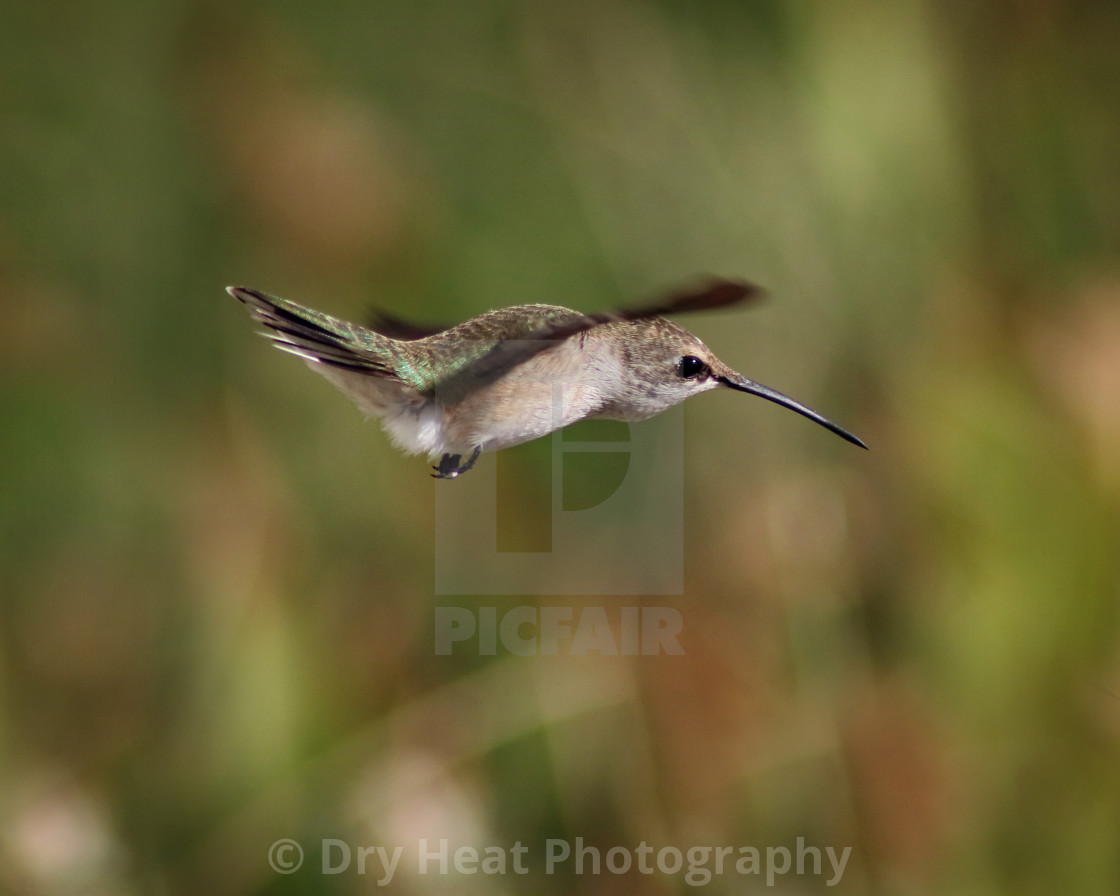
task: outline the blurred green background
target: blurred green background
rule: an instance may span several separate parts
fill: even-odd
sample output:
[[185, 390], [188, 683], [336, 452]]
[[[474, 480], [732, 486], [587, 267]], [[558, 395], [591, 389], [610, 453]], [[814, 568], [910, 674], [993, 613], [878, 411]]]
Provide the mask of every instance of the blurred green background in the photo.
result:
[[[542, 874], [545, 837], [610, 846], [852, 846], [844, 877], [784, 875], [772, 892], [1111, 894], [1120, 891], [1120, 181], [1120, 10], [1114, 2], [545, 2], [110, 2], [5, 4], [0, 15], [0, 576], [0, 892], [25, 894], [366, 893], [378, 875], [320, 874], [318, 841], [530, 845], [530, 876], [416, 876], [407, 853], [390, 889], [397, 892], [668, 893], [691, 891], [680, 874]], [[498, 306], [538, 300], [591, 310], [646, 299], [707, 272], [750, 278], [770, 292], [761, 308], [686, 320], [727, 363], [816, 407], [868, 441], [868, 454], [765, 402], [718, 393], [688, 403], [685, 416], [684, 595], [636, 599], [681, 610], [685, 656], [434, 656], [432, 606], [625, 605], [620, 597], [440, 597], [433, 590], [435, 488], [424, 459], [404, 457], [338, 393], [294, 360], [269, 349], [223, 286], [241, 282], [356, 320], [375, 306], [423, 321], [456, 321]], [[530, 545], [548, 523], [548, 440], [498, 455], [507, 538]], [[292, 876], [270, 870], [267, 850], [281, 836], [304, 843], [308, 863]], [[763, 879], [726, 874], [702, 889], [715, 893], [767, 890]]]

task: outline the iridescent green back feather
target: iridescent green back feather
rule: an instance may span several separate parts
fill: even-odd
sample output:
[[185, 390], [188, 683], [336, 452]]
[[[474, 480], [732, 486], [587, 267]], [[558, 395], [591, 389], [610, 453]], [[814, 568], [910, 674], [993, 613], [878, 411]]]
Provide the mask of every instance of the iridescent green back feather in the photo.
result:
[[369, 375], [397, 379], [424, 394], [458, 390], [468, 385], [462, 379], [477, 362], [491, 354], [499, 344], [532, 338], [536, 335], [583, 318], [579, 313], [559, 306], [533, 305], [495, 310], [438, 333], [418, 339], [400, 340], [287, 300], [250, 289], [231, 287], [229, 292], [249, 307], [254, 317], [272, 331], [271, 337], [279, 347], [307, 359]]

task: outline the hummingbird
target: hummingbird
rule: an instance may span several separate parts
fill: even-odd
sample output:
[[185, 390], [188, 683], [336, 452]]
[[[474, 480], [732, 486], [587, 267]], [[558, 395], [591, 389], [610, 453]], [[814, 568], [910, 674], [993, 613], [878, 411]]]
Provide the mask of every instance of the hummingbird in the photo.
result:
[[480, 453], [519, 445], [586, 418], [637, 421], [648, 419], [696, 394], [724, 387], [762, 397], [805, 416], [859, 447], [867, 447], [859, 438], [789, 396], [751, 380], [722, 363], [701, 340], [665, 316], [737, 305], [760, 294], [758, 287], [742, 281], [715, 278], [693, 289], [680, 290], [662, 301], [626, 310], [586, 313], [554, 305], [528, 304], [493, 310], [452, 327], [424, 327], [387, 314], [379, 314], [365, 327], [256, 290], [231, 285], [226, 291], [243, 303], [278, 348], [297, 356], [341, 390], [367, 415], [378, 417], [393, 443], [407, 454], [424, 453], [440, 462], [432, 467], [434, 478], [453, 479], [472, 468]]

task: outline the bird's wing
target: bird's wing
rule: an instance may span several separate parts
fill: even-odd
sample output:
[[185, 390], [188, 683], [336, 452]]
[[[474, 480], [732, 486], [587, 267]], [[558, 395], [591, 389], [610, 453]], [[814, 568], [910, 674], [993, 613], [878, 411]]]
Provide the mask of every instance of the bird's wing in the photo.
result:
[[630, 321], [733, 306], [762, 295], [761, 289], [754, 285], [741, 281], [714, 279], [702, 287], [669, 295], [657, 303], [615, 311], [582, 314], [577, 318], [538, 328], [515, 340], [502, 341], [459, 372], [458, 376], [475, 380], [481, 384], [496, 380], [513, 368], [560, 342], [578, 334], [605, 324], [621, 321]]
[[605, 316], [612, 320], [633, 320], [728, 307], [750, 300], [756, 300], [762, 297], [763, 291], [759, 286], [743, 281], [736, 281], [716, 278], [698, 289], [684, 290], [668, 295], [658, 303], [601, 315], [591, 315], [597, 317]]
[[272, 331], [268, 335], [279, 348], [310, 361], [374, 376], [397, 378], [392, 361], [391, 346], [385, 336], [284, 299], [246, 288], [230, 286], [227, 291], [247, 306], [254, 318]]
[[377, 333], [393, 339], [405, 341], [415, 341], [444, 332], [451, 327], [445, 326], [416, 324], [380, 310], [375, 310], [368, 316], [367, 327]]

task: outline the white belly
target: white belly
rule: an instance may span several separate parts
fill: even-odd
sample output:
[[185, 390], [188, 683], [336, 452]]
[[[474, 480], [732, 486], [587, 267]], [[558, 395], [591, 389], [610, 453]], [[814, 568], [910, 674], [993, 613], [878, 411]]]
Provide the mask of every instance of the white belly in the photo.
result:
[[425, 453], [434, 458], [450, 451], [445, 423], [445, 415], [442, 408], [431, 402], [418, 406], [404, 406], [397, 411], [383, 416], [382, 425], [396, 447], [409, 454]]
[[349, 397], [367, 415], [380, 418], [384, 429], [396, 447], [408, 454], [425, 453], [435, 458], [446, 452], [448, 441], [444, 410], [432, 401], [423, 399], [418, 393], [399, 382], [340, 369], [317, 362], [308, 361], [309, 367], [322, 375]]

